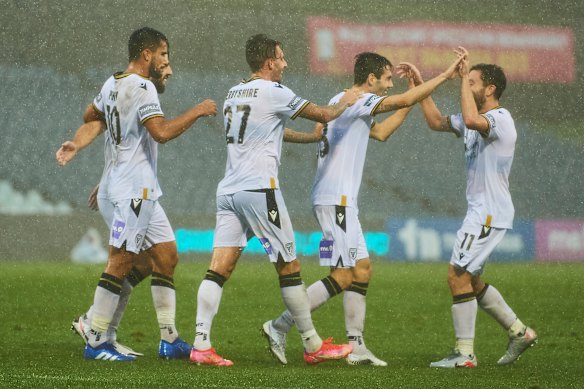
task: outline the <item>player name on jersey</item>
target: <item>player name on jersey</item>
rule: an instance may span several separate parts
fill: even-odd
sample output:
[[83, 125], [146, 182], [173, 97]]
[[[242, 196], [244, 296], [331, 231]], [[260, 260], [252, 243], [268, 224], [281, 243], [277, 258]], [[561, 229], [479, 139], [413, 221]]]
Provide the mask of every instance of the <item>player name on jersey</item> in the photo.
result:
[[259, 90], [259, 88], [246, 88], [248, 89], [230, 90], [227, 95], [225, 99], [240, 98], [256, 98]]

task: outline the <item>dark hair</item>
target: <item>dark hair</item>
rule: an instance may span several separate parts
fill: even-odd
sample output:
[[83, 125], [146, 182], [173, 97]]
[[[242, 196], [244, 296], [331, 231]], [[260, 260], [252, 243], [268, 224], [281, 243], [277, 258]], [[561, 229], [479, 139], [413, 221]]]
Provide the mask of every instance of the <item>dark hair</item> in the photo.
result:
[[249, 38], [246, 43], [246, 60], [252, 72], [260, 70], [265, 61], [270, 58], [275, 58], [276, 48], [278, 46], [282, 46], [280, 42], [273, 39], [269, 38], [264, 34], [258, 34]]
[[475, 70], [480, 71], [481, 75], [480, 77], [483, 82], [484, 86], [490, 85], [494, 85], [496, 89], [494, 94], [496, 99], [500, 99], [506, 87], [506, 77], [503, 70], [500, 66], [493, 64], [488, 64], [480, 63], [482, 64], [477, 64], [471, 67], [470, 71]]
[[133, 32], [130, 36], [128, 46], [129, 60], [131, 61], [138, 58], [144, 49], [148, 49], [155, 51], [161, 45], [163, 41], [169, 46], [168, 40], [164, 34], [150, 27], [143, 27]]
[[387, 68], [392, 69], [392, 64], [388, 59], [376, 53], [370, 52], [363, 52], [355, 56], [354, 77], [354, 85], [360, 85], [366, 82], [369, 75], [372, 73], [379, 79], [382, 75], [386, 67]]

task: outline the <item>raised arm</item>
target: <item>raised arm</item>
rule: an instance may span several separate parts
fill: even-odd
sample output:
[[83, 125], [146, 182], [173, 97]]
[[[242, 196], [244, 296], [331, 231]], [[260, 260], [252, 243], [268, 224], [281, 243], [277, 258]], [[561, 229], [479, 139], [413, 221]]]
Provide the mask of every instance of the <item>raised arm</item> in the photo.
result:
[[341, 115], [347, 108], [351, 106], [362, 96], [362, 92], [355, 88], [352, 88], [347, 90], [337, 104], [326, 106], [319, 106], [310, 102], [299, 114], [299, 116], [316, 122], [326, 123], [335, 119]]
[[[419, 103], [429, 128], [435, 131], [446, 132], [452, 132], [452, 128], [451, 128], [447, 117], [442, 115], [430, 95], [424, 99]], [[413, 84], [414, 88], [424, 83], [421, 75], [418, 69], [412, 64], [404, 62], [402, 63], [397, 71], [401, 78], [407, 78], [410, 85]]]
[[217, 109], [216, 104], [213, 100], [207, 99], [184, 113], [173, 119], [166, 119], [163, 117], [154, 117], [146, 121], [144, 125], [157, 143], [165, 143], [179, 136], [195, 123], [199, 118], [209, 116], [215, 116], [217, 113]]
[[461, 78], [461, 110], [465, 126], [469, 129], [477, 131], [484, 137], [488, 136], [490, 129], [490, 125], [487, 119], [479, 113], [471, 88], [471, 84], [469, 78], [469, 71], [470, 63], [468, 53], [466, 49], [462, 47], [458, 47], [457, 52], [464, 57], [459, 70]]
[[291, 143], [314, 143], [319, 142], [322, 136], [322, 131], [325, 126], [321, 123], [316, 123], [312, 133], [296, 131], [288, 128], [284, 128], [284, 141]]
[[[448, 80], [453, 79], [457, 74], [457, 70], [462, 57], [458, 56], [456, 60], [449, 66], [447, 70], [442, 73], [438, 76], [407, 91], [401, 94], [386, 97], [378, 106], [375, 113], [381, 113], [411, 106], [421, 101], [427, 97], [439, 86]], [[399, 69], [407, 63], [401, 63], [398, 67], [398, 72], [399, 74]]]

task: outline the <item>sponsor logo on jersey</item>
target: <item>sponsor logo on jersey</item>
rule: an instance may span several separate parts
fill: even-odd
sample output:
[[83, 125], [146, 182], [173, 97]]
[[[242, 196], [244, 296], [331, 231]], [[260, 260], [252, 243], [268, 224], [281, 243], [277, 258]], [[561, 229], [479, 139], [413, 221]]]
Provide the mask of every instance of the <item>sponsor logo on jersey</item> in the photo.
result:
[[322, 259], [331, 259], [333, 254], [333, 249], [334, 241], [330, 240], [322, 240], [320, 241], [319, 254], [319, 258]]
[[300, 98], [302, 97], [296, 96], [289, 102], [288, 106], [291, 110], [295, 110], [302, 101], [304, 99]]
[[259, 238], [259, 240], [267, 255], [272, 255], [273, 252], [272, 247], [268, 239], [264, 238]]
[[123, 221], [119, 220], [115, 220], [112, 227], [112, 237], [115, 239], [119, 239], [125, 227], [125, 223]]
[[159, 104], [154, 103], [150, 103], [142, 106], [139, 109], [139, 116], [142, 117], [142, 118], [154, 113], [160, 113], [161, 111]]
[[364, 106], [368, 107], [371, 106], [372, 103], [379, 98], [378, 96], [374, 95], [372, 95], [365, 101]]

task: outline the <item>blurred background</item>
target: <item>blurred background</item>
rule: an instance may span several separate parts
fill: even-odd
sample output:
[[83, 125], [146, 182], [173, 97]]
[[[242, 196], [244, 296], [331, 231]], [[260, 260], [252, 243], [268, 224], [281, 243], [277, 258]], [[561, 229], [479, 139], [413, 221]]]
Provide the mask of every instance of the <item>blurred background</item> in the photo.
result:
[[[91, 2], [0, 0], [0, 37], [2, 44], [0, 59], [0, 133], [0, 260], [68, 260], [72, 249], [93, 227], [106, 243], [107, 229], [99, 215], [86, 209], [87, 196], [99, 180], [103, 166], [103, 144], [100, 138], [63, 169], [57, 166], [54, 154], [63, 141], [71, 138], [82, 121], [82, 113], [110, 75], [127, 67], [127, 40], [132, 31], [145, 25], [161, 30], [169, 39], [174, 73], [161, 100], [165, 115], [172, 118], [204, 99], [213, 98], [221, 108], [228, 89], [250, 75], [243, 51], [248, 36], [262, 32], [282, 41], [289, 67], [282, 82], [301, 96], [321, 105], [352, 82], [352, 57], [360, 51], [378, 51], [396, 64], [404, 60], [416, 64], [427, 79], [448, 66], [454, 46], [463, 45], [469, 49], [472, 62], [496, 62], [505, 68], [510, 82], [500, 102], [513, 113], [519, 135], [510, 182], [516, 210], [516, 228], [496, 256], [502, 260], [579, 260], [584, 258], [584, 163], [582, 157], [584, 146], [584, 80], [581, 75], [584, 58], [584, 2], [572, 1], [493, 0], [488, 3], [462, 0], [392, 2], [372, 0], [359, 2], [335, 1], [129, 1], [110, 0]], [[372, 255], [399, 260], [447, 260], [454, 234], [466, 212], [463, 141], [447, 134], [434, 133], [428, 129], [418, 107], [414, 109], [402, 127], [385, 143], [370, 142], [360, 195], [360, 217]], [[209, 252], [209, 235], [214, 226], [216, 185], [223, 176], [226, 151], [221, 115], [200, 120], [186, 134], [159, 148], [159, 177], [164, 195], [160, 200], [175, 228], [183, 257]], [[319, 238], [308, 199], [316, 162], [316, 145], [284, 145], [279, 179], [295, 228], [303, 234], [297, 237], [300, 255], [314, 255]], [[450, 81], [433, 95], [443, 114], [459, 113], [459, 81]], [[310, 132], [311, 123], [300, 118], [286, 126]], [[406, 83], [397, 79], [392, 94], [406, 90]]]

